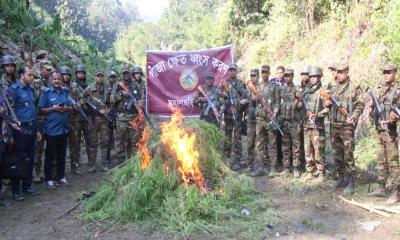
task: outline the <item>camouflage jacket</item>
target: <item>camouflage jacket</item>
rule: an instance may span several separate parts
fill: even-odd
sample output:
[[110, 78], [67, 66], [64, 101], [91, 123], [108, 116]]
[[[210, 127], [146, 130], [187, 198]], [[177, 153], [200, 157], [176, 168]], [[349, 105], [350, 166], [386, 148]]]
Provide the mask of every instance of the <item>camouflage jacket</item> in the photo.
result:
[[10, 87], [16, 82], [16, 76], [14, 80], [9, 76], [7, 74], [3, 73], [1, 77], [1, 78], [0, 82], [3, 87], [8, 89]]
[[[117, 113], [117, 120], [132, 120], [137, 116], [138, 112], [133, 104], [133, 102], [130, 96], [125, 96], [122, 91], [120, 84], [126, 83], [124, 85], [128, 88], [130, 95], [133, 95], [138, 102], [143, 106], [145, 102], [145, 83], [142, 79], [139, 83], [139, 81], [132, 80], [128, 81], [121, 80], [118, 84], [115, 85], [112, 91], [111, 95], [110, 100]], [[130, 109], [128, 108], [130, 103], [132, 105]]]
[[[302, 94], [304, 99], [308, 104], [311, 111], [315, 116], [315, 123], [318, 129], [319, 128], [324, 128], [324, 118], [328, 115], [325, 113], [324, 115], [324, 107], [323, 100], [320, 95], [320, 92], [322, 85], [321, 81], [315, 85], [313, 85], [309, 84]], [[304, 122], [304, 127], [307, 128], [312, 128], [314, 127], [312, 123], [309, 119], [305, 110], [305, 106], [303, 106], [302, 110]]]
[[[388, 120], [390, 119], [389, 115], [392, 107], [392, 104], [399, 104], [398, 100], [400, 96], [400, 86], [397, 82], [393, 82], [392, 84], [388, 86], [380, 85], [375, 93], [375, 97], [376, 97], [382, 111], [384, 119]], [[375, 106], [375, 111], [371, 111], [371, 114], [375, 122], [376, 128], [379, 131], [383, 131], [377, 111], [376, 112], [377, 108]], [[396, 125], [394, 121], [389, 124], [392, 126]]]
[[[242, 81], [238, 79], [233, 80], [229, 78], [226, 82], [228, 87], [228, 90], [232, 97], [233, 103], [236, 109], [238, 119], [243, 112], [245, 107], [241, 107], [240, 102], [240, 100], [248, 98], [247, 97], [247, 95], [245, 87], [242, 83]], [[226, 119], [227, 118], [231, 119], [232, 117], [231, 103], [228, 97], [225, 97], [224, 101], [225, 109], [224, 115]], [[225, 91], [222, 87], [221, 91]]]
[[[267, 83], [263, 82], [263, 83], [258, 84], [257, 89], [261, 96], [265, 99], [267, 103], [270, 107], [274, 114], [278, 114], [279, 113], [280, 93], [280, 87], [277, 85], [271, 82], [267, 82]], [[261, 104], [259, 102], [256, 107], [256, 118], [259, 119], [266, 120], [270, 121], [268, 115], [264, 110]]]
[[[85, 99], [90, 96], [91, 89], [89, 85], [87, 84], [86, 79], [82, 80], [75, 79], [71, 84], [70, 92], [70, 96], [79, 104], [80, 104], [81, 108], [85, 114], [89, 116], [92, 113], [86, 105]], [[83, 118], [78, 112], [79, 117], [83, 120]]]
[[[338, 102], [341, 107], [344, 107], [353, 118], [355, 123], [357, 123], [358, 119], [362, 113], [364, 108], [364, 103], [362, 98], [360, 88], [353, 89], [351, 86], [351, 82], [349, 79], [346, 83], [342, 84], [338, 84], [333, 87], [330, 93]], [[353, 125], [346, 122], [346, 118], [339, 112], [338, 108], [333, 105], [330, 107], [331, 125], [337, 127], [353, 127]]]
[[97, 83], [90, 87], [90, 98], [93, 104], [100, 110], [109, 110], [110, 104], [110, 99], [111, 93], [105, 84], [99, 84]]
[[301, 121], [300, 110], [296, 107], [297, 103], [297, 99], [295, 98], [295, 94], [300, 91], [296, 86], [289, 87], [288, 84], [280, 89], [280, 101], [279, 108], [280, 106], [279, 114], [284, 120], [289, 121], [294, 121], [299, 122]]
[[[256, 114], [257, 100], [253, 101], [252, 92], [249, 90], [247, 90], [247, 99], [249, 103], [247, 106], [246, 117], [249, 120], [256, 120]], [[256, 88], [258, 87], [259, 83], [255, 84], [254, 84]]]
[[[200, 97], [205, 97], [198, 91], [195, 96], [193, 102], [194, 104], [199, 105], [200, 109], [200, 118], [203, 119], [211, 119], [215, 117], [213, 111], [211, 107], [206, 100], [205, 102], [200, 101]], [[211, 100], [213, 104], [214, 104], [218, 111], [220, 111], [221, 105], [221, 103], [223, 100], [221, 93], [219, 88], [215, 86], [208, 87], [205, 83], [202, 87], [207, 95]]]

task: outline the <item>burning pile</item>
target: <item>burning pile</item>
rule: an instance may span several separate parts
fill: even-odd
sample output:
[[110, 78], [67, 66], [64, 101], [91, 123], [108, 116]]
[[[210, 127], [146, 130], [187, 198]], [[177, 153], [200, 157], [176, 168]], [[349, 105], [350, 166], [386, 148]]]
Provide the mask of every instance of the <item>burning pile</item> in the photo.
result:
[[[179, 111], [175, 111], [170, 122], [161, 123], [160, 128], [144, 129], [141, 139], [137, 145], [138, 153], [125, 165], [116, 171], [101, 187], [95, 196], [86, 203], [83, 218], [96, 221], [112, 218], [125, 222], [130, 221], [139, 221], [157, 229], [161, 226], [165, 230], [186, 235], [192, 233], [205, 230], [212, 234], [231, 234], [226, 228], [233, 228], [244, 227], [239, 234], [245, 236], [254, 235], [254, 229], [258, 227], [264, 229], [263, 221], [273, 222], [271, 218], [276, 219], [269, 209], [269, 205], [255, 189], [251, 179], [241, 175], [235, 175], [222, 163], [219, 149], [224, 140], [221, 131], [214, 126], [198, 120], [185, 120]], [[244, 207], [254, 213], [254, 219], [244, 218], [239, 214]], [[139, 119], [134, 119], [131, 126], [138, 127]]]

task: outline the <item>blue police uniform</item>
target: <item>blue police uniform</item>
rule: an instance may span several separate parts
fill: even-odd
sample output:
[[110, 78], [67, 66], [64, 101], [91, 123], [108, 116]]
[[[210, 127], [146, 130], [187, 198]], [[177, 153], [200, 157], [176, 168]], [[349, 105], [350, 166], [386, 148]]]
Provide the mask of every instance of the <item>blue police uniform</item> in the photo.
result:
[[[57, 180], [62, 180], [65, 176], [65, 157], [66, 153], [67, 137], [69, 130], [69, 112], [51, 112], [46, 114], [44, 121], [44, 132], [46, 144], [44, 169], [45, 175], [45, 181], [53, 181], [52, 170], [54, 159], [57, 163]], [[51, 86], [41, 94], [38, 106], [39, 110], [45, 108], [50, 108], [56, 105], [72, 106], [68, 96], [68, 92], [66, 88], [62, 87], [58, 89], [54, 88], [54, 86]]]
[[[35, 135], [37, 128], [37, 113], [34, 102], [35, 98], [34, 95], [34, 91], [32, 87], [28, 85], [24, 85], [21, 81], [18, 81], [12, 85], [9, 91], [11, 95], [14, 109], [17, 119], [21, 122], [21, 126], [31, 131], [29, 134], [18, 131], [13, 131], [13, 135], [15, 143], [15, 151], [21, 153], [26, 153], [28, 158], [25, 176], [22, 180], [22, 190], [29, 192], [32, 188], [31, 189], [32, 181], [32, 175], [34, 158], [35, 146]], [[12, 190], [14, 195], [21, 195], [21, 179], [12, 179]]]

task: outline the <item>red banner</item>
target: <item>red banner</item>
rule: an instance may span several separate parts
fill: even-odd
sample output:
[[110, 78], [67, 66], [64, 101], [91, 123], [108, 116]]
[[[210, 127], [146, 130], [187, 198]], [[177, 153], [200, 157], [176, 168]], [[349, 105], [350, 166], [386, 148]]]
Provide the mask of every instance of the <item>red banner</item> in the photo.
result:
[[198, 107], [193, 105], [193, 98], [197, 90], [197, 86], [205, 83], [205, 75], [210, 71], [215, 74], [215, 84], [220, 85], [222, 81], [228, 77], [228, 67], [233, 61], [232, 46], [226, 46], [224, 47], [195, 51], [166, 52], [162, 51], [148, 51], [147, 54], [147, 104], [147, 110], [149, 114], [154, 114], [162, 116], [170, 116], [172, 113], [168, 105], [171, 105], [180, 109], [185, 116], [198, 116], [200, 111]]

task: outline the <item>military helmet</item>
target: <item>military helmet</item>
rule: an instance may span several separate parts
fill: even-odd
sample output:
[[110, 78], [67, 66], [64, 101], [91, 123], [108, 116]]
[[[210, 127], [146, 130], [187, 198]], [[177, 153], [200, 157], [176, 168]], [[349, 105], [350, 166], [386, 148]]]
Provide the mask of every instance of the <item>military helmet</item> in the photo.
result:
[[13, 56], [9, 55], [4, 55], [1, 59], [1, 65], [5, 65], [10, 64], [16, 65], [16, 62]]
[[84, 65], [82, 64], [78, 64], [76, 68], [75, 74], [78, 72], [82, 72], [86, 73], [86, 69]]
[[134, 66], [132, 69], [132, 74], [139, 73], [143, 75], [143, 71], [141, 67], [139, 66]]
[[71, 69], [67, 66], [61, 66], [60, 69], [60, 73], [62, 74], [66, 74], [71, 75]]
[[302, 68], [300, 72], [300, 74], [309, 74], [310, 72], [310, 70], [311, 66], [306, 66]]
[[309, 76], [318, 76], [322, 77], [323, 75], [322, 69], [320, 67], [312, 66], [314, 67], [310, 67], [309, 74]]
[[130, 70], [131, 69], [127, 66], [123, 66], [125, 67], [122, 67], [121, 72], [121, 74], [127, 73], [131, 73]]

